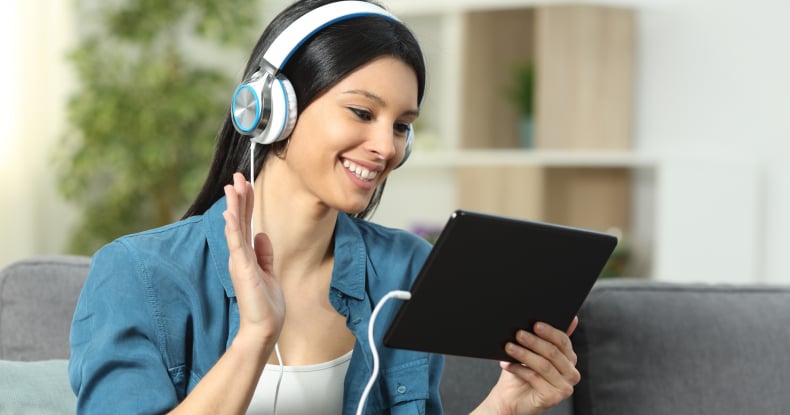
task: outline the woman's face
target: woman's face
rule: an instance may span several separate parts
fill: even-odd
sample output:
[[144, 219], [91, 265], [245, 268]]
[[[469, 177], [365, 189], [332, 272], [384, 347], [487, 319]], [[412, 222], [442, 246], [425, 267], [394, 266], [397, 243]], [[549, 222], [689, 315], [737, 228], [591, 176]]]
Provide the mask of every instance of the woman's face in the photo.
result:
[[302, 111], [292, 134], [284, 160], [293, 190], [319, 203], [344, 212], [355, 213], [366, 208], [374, 190], [403, 158], [409, 124], [414, 122], [418, 114], [418, 85], [414, 69], [395, 57], [381, 57], [357, 69], [316, 99]]

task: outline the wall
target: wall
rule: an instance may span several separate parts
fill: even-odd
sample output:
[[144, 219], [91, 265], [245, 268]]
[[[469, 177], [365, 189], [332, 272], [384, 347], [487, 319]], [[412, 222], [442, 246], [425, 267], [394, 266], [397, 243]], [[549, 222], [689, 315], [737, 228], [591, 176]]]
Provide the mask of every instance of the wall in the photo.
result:
[[52, 150], [64, 125], [65, 117], [64, 108], [69, 89], [74, 86], [74, 79], [63, 62], [63, 57], [74, 38], [72, 12], [67, 2], [53, 0], [7, 1], [1, 6], [0, 23], [2, 30], [2, 52], [4, 63], [0, 68], [1, 74], [0, 112], [3, 118], [0, 124], [0, 192], [3, 196], [0, 202], [0, 265], [35, 254], [50, 254], [62, 252], [67, 233], [73, 222], [74, 214], [55, 192], [55, 179], [50, 170]]
[[[790, 14], [790, 3], [780, 0], [729, 1], [701, 0], [622, 0], [609, 3], [636, 7], [639, 27], [636, 97], [635, 141], [637, 150], [656, 157], [661, 163], [648, 192], [640, 192], [650, 213], [641, 217], [653, 219], [654, 278], [669, 280], [739, 282], [743, 281], [790, 282], [790, 257], [784, 252], [790, 243], [790, 164], [790, 126], [785, 119], [790, 100], [790, 27], [781, 20]], [[18, 98], [4, 92], [0, 98], [3, 117], [0, 145], [0, 190], [4, 195], [0, 220], [0, 265], [33, 254], [59, 252], [72, 215], [56, 195], [45, 158], [63, 123], [63, 107], [71, 81], [59, 58], [71, 38], [71, 15], [64, 2], [51, 0], [5, 3], [1, 27], [9, 32], [17, 15], [15, 42], [3, 41], [3, 53], [17, 65], [3, 69], [3, 91], [17, 88]], [[411, 209], [430, 209], [436, 216], [452, 208], [453, 191], [447, 184], [436, 191], [424, 188], [419, 174], [430, 174], [443, 183], [449, 181], [439, 173], [423, 167], [420, 171], [396, 171], [376, 220], [403, 227]]]
[[790, 244], [790, 226], [786, 213], [790, 207], [790, 145], [790, 127], [786, 121], [787, 110], [790, 106], [790, 47], [785, 40], [790, 38], [790, 28], [783, 19], [790, 13], [790, 3], [778, 0], [736, 1], [664, 1], [636, 0], [629, 2], [640, 10], [640, 49], [635, 138], [639, 149], [660, 156], [666, 165], [659, 178], [656, 214], [656, 277], [663, 279], [728, 281], [790, 281], [790, 259], [784, 252]]

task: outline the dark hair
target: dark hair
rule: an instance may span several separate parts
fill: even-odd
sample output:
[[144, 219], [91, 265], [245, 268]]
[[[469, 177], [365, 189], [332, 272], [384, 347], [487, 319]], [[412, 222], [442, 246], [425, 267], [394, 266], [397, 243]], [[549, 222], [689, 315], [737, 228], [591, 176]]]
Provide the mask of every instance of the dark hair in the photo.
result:
[[[352, 18], [334, 23], [314, 34], [298, 48], [281, 71], [291, 82], [295, 91], [299, 113], [323, 93], [359, 67], [381, 56], [394, 56], [414, 68], [418, 83], [418, 103], [422, 101], [425, 87], [425, 65], [419, 44], [408, 28], [401, 23], [380, 16], [370, 15]], [[234, 128], [228, 111], [217, 138], [214, 156], [208, 175], [200, 192], [184, 217], [201, 214], [224, 195], [223, 187], [232, 181], [232, 174], [240, 171], [249, 181], [249, 139], [240, 135]], [[264, 31], [251, 54], [242, 79], [247, 79], [259, 69], [259, 62], [268, 47], [283, 30], [299, 17], [318, 7], [338, 0], [300, 0], [281, 12]], [[270, 152], [282, 150], [287, 141], [282, 141], [271, 144], [256, 146], [255, 163], [255, 176], [259, 173]], [[385, 185], [386, 179], [374, 192], [368, 205], [363, 211], [354, 213], [355, 217], [366, 218], [374, 211], [380, 200]]]

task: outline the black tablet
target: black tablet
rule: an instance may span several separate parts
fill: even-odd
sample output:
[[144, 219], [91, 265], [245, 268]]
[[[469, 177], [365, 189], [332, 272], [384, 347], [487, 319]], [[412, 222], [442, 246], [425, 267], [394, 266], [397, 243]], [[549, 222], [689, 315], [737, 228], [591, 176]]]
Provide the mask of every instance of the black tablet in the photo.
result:
[[598, 277], [617, 243], [617, 237], [605, 233], [553, 224], [515, 219], [468, 211], [458, 210], [451, 215], [411, 288], [411, 299], [401, 304], [383, 339], [384, 346], [462, 356], [513, 361], [504, 351], [505, 342], [514, 340], [517, 329], [530, 329], [540, 320], [563, 330], [569, 326]]

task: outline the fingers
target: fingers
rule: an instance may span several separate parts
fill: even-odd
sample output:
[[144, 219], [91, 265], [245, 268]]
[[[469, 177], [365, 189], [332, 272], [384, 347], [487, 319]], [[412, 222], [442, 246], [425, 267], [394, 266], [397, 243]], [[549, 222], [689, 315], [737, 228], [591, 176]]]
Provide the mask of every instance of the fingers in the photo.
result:
[[250, 226], [254, 201], [252, 187], [240, 173], [236, 173], [233, 177], [235, 183], [224, 186], [224, 190], [226, 197], [227, 208], [223, 215], [226, 222], [225, 232], [229, 250], [231, 254], [231, 259], [235, 258], [247, 260], [252, 260], [252, 254], [250, 249], [246, 249], [250, 246]]
[[[516, 336], [517, 343], [507, 343], [506, 351], [510, 356], [522, 363], [506, 365], [502, 367], [520, 377], [537, 389], [543, 390], [546, 394], [551, 389], [566, 397], [572, 393], [572, 388], [580, 381], [580, 374], [576, 368], [577, 358], [567, 333], [558, 330], [544, 323], [537, 323], [534, 328], [534, 334], [523, 330], [519, 331]], [[576, 318], [567, 331], [572, 332], [578, 323]]]
[[567, 336], [571, 336], [575, 331], [578, 326], [579, 322], [579, 320], [578, 316], [574, 316], [574, 317], [567, 331], [566, 332]]
[[[577, 362], [577, 357], [573, 349], [569, 336], [565, 333], [545, 323], [540, 322], [535, 324], [533, 329], [534, 334], [528, 332], [524, 330], [520, 331], [521, 336], [517, 336], [517, 340], [525, 346], [554, 361], [562, 363], [567, 363], [574, 368]], [[521, 340], [528, 340], [526, 344]]]
[[233, 176], [233, 184], [225, 186], [225, 191], [227, 198], [227, 203], [228, 211], [234, 214], [238, 223], [241, 235], [245, 240], [250, 241], [251, 232], [249, 228], [251, 221], [254, 200], [251, 185], [241, 173], [235, 173]]
[[572, 395], [574, 390], [574, 384], [568, 382], [564, 382], [556, 385], [551, 383], [540, 373], [528, 367], [512, 362], [500, 362], [501, 368], [521, 379], [529, 385], [533, 396], [530, 400], [530, 406], [534, 408], [541, 408], [546, 409], [555, 406]]

